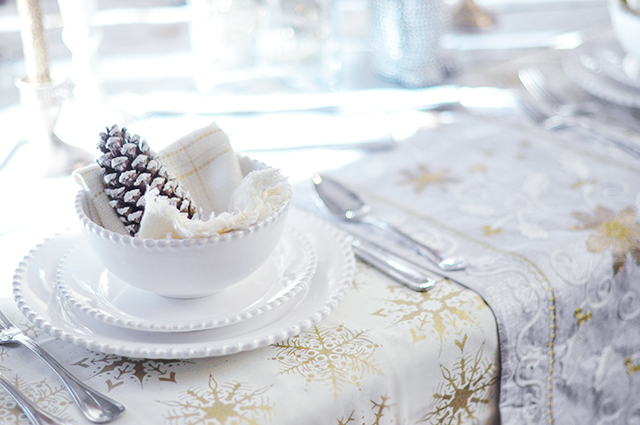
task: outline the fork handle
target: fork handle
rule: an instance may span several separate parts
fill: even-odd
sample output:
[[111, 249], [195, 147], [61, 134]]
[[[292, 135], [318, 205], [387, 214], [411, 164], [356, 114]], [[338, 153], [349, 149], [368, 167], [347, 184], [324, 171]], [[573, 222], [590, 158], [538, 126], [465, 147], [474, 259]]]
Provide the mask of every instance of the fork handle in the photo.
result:
[[4, 388], [14, 399], [33, 425], [71, 425], [70, 422], [64, 420], [50, 414], [39, 407], [28, 398], [6, 378], [0, 374], [0, 386]]
[[28, 348], [49, 365], [64, 383], [84, 416], [90, 421], [96, 423], [105, 423], [114, 419], [123, 413], [125, 409], [123, 405], [114, 400], [99, 393], [80, 381], [67, 370], [33, 340], [24, 334], [20, 333], [12, 338], [12, 341], [17, 342]]
[[578, 128], [588, 132], [592, 135], [597, 135], [613, 144], [620, 149], [640, 159], [640, 146], [636, 146], [631, 142], [624, 140], [624, 136], [610, 128], [583, 117], [577, 117], [573, 119], [567, 117], [566, 119], [568, 123], [573, 125]]

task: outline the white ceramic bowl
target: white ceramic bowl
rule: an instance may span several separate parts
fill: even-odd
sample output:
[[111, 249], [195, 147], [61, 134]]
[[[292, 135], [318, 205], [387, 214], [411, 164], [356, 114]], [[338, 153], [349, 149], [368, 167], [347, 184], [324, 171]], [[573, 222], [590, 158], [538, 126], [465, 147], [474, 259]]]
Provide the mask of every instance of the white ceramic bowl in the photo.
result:
[[640, 14], [633, 11], [626, 4], [620, 0], [609, 0], [609, 10], [612, 26], [619, 42], [623, 49], [628, 53], [632, 55], [640, 61]]
[[97, 258], [106, 269], [117, 277], [133, 286], [161, 295], [174, 298], [193, 298], [205, 296], [218, 292], [240, 281], [258, 269], [268, 258], [279, 241], [285, 226], [289, 203], [283, 205], [268, 218], [251, 226], [245, 230], [236, 230], [225, 234], [204, 238], [196, 238], [169, 240], [147, 239], [122, 235], [108, 230], [98, 225], [90, 219], [87, 213], [88, 203], [86, 191], [81, 190], [76, 197], [75, 209], [80, 221], [82, 230]]

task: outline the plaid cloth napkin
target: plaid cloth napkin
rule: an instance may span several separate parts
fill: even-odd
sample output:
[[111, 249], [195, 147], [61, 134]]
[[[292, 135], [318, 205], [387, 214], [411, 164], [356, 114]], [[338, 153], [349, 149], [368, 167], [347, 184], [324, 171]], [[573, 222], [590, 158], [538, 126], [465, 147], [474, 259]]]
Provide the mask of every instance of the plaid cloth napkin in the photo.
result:
[[[171, 173], [177, 177], [188, 191], [200, 210], [202, 220], [189, 220], [152, 191], [146, 194], [147, 204], [138, 236], [152, 238], [206, 236], [247, 226], [264, 217], [281, 203], [290, 200], [292, 192], [289, 184], [279, 171], [271, 168], [252, 171], [245, 177], [242, 172], [240, 161], [234, 152], [227, 136], [216, 124], [212, 123], [181, 138], [158, 153], [160, 159]], [[95, 163], [74, 172], [74, 177], [80, 186], [89, 193], [90, 204], [88, 214], [93, 221], [109, 230], [122, 234], [129, 234], [112, 207], [103, 187], [101, 168]]]

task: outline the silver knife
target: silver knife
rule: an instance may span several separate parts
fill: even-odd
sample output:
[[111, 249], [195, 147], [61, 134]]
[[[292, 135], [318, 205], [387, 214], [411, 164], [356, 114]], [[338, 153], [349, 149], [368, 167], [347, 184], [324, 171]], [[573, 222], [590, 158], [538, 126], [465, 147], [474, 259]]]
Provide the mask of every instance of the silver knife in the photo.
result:
[[417, 269], [412, 265], [384, 249], [371, 243], [356, 239], [353, 239], [352, 246], [354, 253], [358, 258], [374, 267], [400, 283], [415, 291], [422, 292], [429, 290], [437, 281], [433, 277], [428, 275], [424, 272]]

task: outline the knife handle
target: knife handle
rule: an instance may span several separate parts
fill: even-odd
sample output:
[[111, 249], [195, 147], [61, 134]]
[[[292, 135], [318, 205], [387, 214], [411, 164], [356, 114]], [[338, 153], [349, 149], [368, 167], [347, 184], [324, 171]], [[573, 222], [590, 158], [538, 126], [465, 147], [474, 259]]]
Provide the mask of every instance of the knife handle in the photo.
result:
[[352, 246], [354, 253], [358, 258], [374, 267], [400, 283], [415, 291], [422, 292], [426, 291], [436, 283], [435, 279], [419, 271], [413, 266], [387, 251], [373, 244], [354, 239], [352, 242]]

